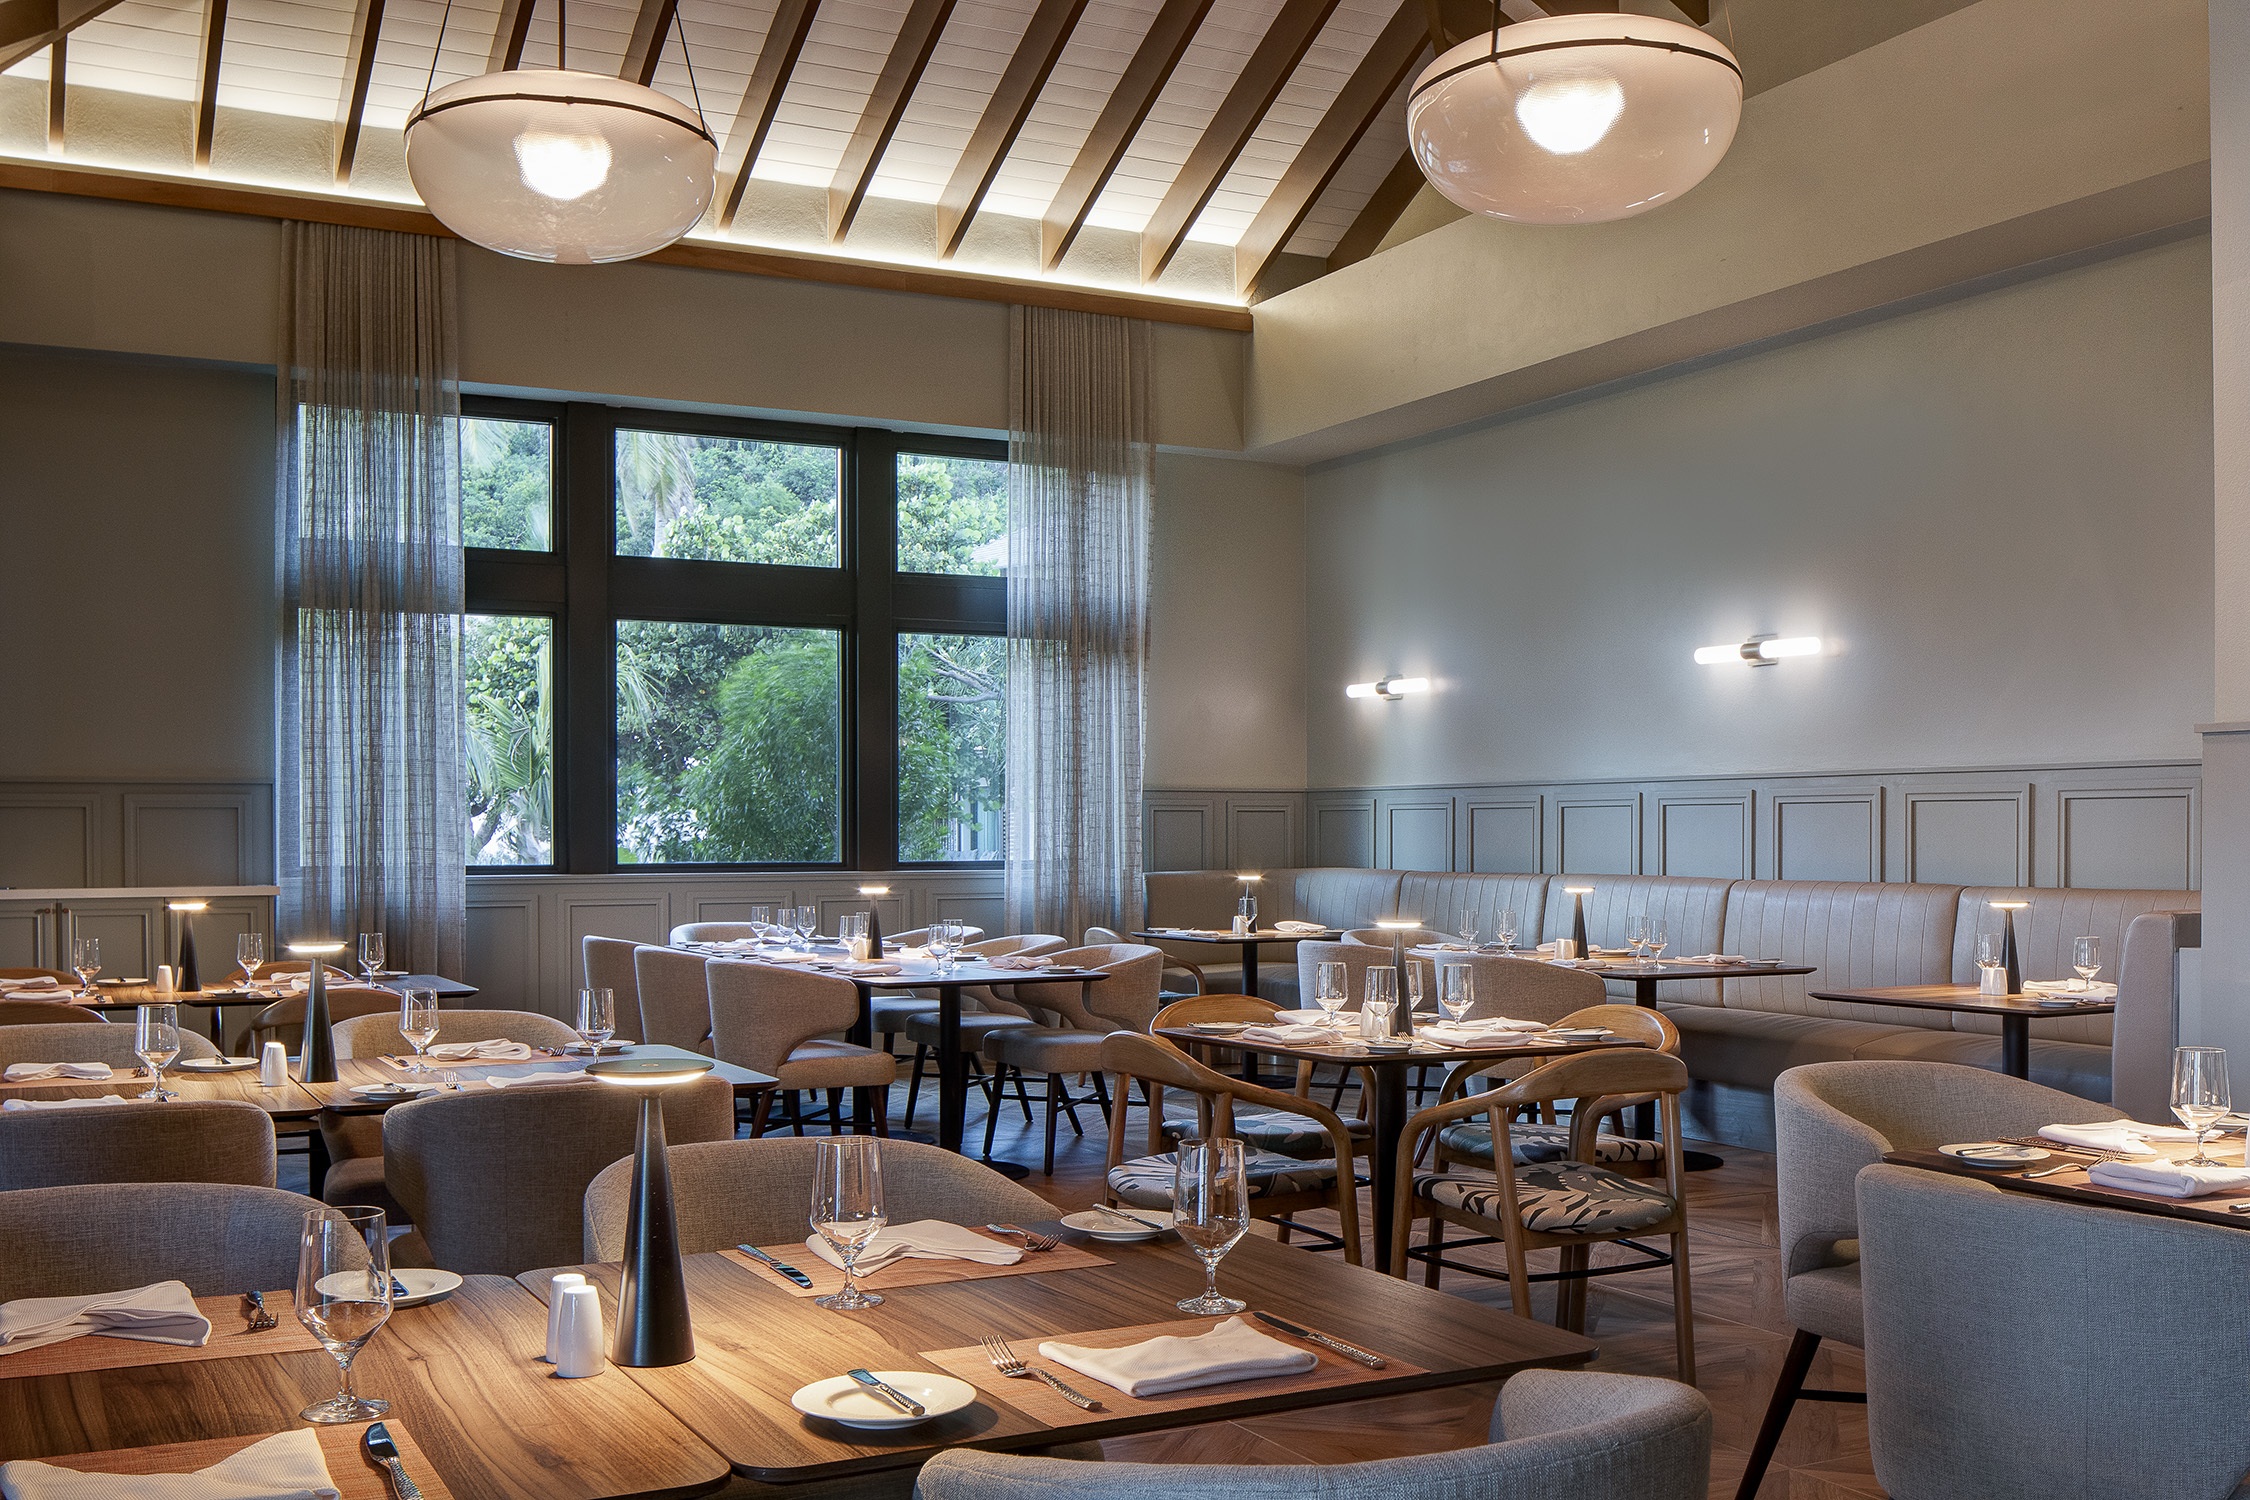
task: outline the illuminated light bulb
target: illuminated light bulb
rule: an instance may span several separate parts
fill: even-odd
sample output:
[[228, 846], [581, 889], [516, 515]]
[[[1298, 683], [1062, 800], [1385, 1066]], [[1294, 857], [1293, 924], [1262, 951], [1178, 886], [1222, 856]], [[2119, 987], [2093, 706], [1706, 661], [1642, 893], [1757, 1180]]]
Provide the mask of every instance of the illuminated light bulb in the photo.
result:
[[523, 183], [542, 196], [561, 202], [577, 201], [601, 187], [608, 178], [613, 154], [607, 141], [593, 134], [569, 134], [540, 130], [528, 130], [514, 138], [514, 150]]
[[1698, 647], [1694, 653], [1694, 661], [1700, 665], [1716, 665], [1742, 661], [1740, 646], [1729, 645]]
[[1769, 661], [1792, 657], [1812, 656], [1820, 653], [1823, 645], [1821, 638], [1814, 637], [1768, 639], [1758, 644], [1758, 656]]
[[1345, 691], [1347, 698], [1356, 699], [1365, 699], [1377, 696], [1377, 683], [1356, 683], [1348, 685]]
[[1576, 155], [1591, 150], [1607, 136], [1624, 109], [1624, 89], [1615, 79], [1599, 74], [1546, 78], [1535, 83], [1516, 100], [1515, 113], [1526, 134], [1539, 146], [1555, 155]]

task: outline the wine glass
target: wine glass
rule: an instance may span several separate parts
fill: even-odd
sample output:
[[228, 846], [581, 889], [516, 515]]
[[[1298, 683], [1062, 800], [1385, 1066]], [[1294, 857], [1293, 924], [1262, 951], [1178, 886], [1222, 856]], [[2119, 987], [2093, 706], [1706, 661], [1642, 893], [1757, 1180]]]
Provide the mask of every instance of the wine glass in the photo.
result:
[[1497, 915], [1494, 931], [1495, 942], [1504, 949], [1512, 950], [1517, 938], [1519, 929], [1516, 911], [1504, 907]]
[[1461, 936], [1466, 945], [1472, 949], [1478, 946], [1479, 919], [1472, 910], [1463, 919], [1461, 926]]
[[2089, 989], [2101, 966], [2100, 938], [2094, 936], [2079, 936], [2074, 941], [2073, 966], [2078, 978], [2077, 989]]
[[353, 1362], [358, 1352], [390, 1316], [393, 1291], [389, 1262], [386, 1216], [380, 1208], [323, 1208], [306, 1211], [302, 1233], [295, 1301], [297, 1317], [339, 1364], [340, 1380], [338, 1395], [302, 1410], [301, 1419], [318, 1424], [361, 1422], [380, 1417], [390, 1409], [387, 1401], [359, 1397], [354, 1387]]
[[1473, 969], [1467, 964], [1445, 965], [1440, 971], [1439, 1002], [1448, 1018], [1457, 1025], [1465, 1021], [1474, 1007]]
[[358, 934], [358, 950], [359, 962], [365, 981], [372, 986], [377, 974], [382, 971], [385, 960], [385, 935], [381, 932]]
[[1999, 932], [1977, 932], [1976, 939], [1977, 950], [1976, 963], [1981, 968], [1997, 968], [2003, 966], [2003, 938]]
[[263, 935], [255, 932], [246, 932], [238, 935], [236, 951], [237, 964], [243, 972], [245, 989], [254, 984], [256, 971], [265, 963], [265, 945]]
[[1226, 1315], [1245, 1311], [1246, 1303], [1220, 1295], [1215, 1284], [1219, 1262], [1246, 1233], [1250, 1223], [1249, 1198], [1243, 1143], [1236, 1138], [1219, 1138], [1181, 1140], [1175, 1154], [1174, 1206], [1176, 1211], [1175, 1229], [1203, 1261], [1207, 1283], [1202, 1295], [1177, 1302], [1178, 1311], [1199, 1315]]
[[817, 907], [807, 905], [795, 909], [793, 925], [801, 945], [808, 952], [814, 949], [813, 937], [819, 927], [819, 916]]
[[1647, 924], [1645, 938], [1646, 958], [1650, 963], [1658, 960], [1668, 943], [1668, 934], [1665, 922], [1659, 919], [1651, 918]]
[[957, 956], [961, 939], [961, 923], [951, 919], [941, 919], [931, 925], [928, 937], [928, 946], [939, 973], [948, 974], [952, 972]]
[[1348, 1001], [1348, 971], [1346, 963], [1339, 960], [1320, 961], [1317, 967], [1314, 997], [1317, 1005], [1326, 1013], [1325, 1023], [1333, 1028], [1341, 1026], [1337, 1014]]
[[80, 997], [91, 997], [95, 994], [92, 985], [93, 978], [101, 971], [99, 938], [79, 937], [72, 941], [72, 967], [81, 980]]
[[880, 1305], [885, 1299], [857, 1287], [856, 1258], [887, 1222], [881, 1160], [877, 1138], [869, 1136], [840, 1136], [818, 1140], [809, 1220], [812, 1228], [827, 1241], [844, 1263], [845, 1281], [842, 1291], [815, 1299], [816, 1304], [833, 1310], [857, 1310]]
[[154, 1074], [152, 1088], [137, 1097], [149, 1100], [171, 1100], [179, 1096], [164, 1087], [163, 1070], [179, 1056], [182, 1045], [177, 1023], [177, 1008], [173, 1003], [139, 1005], [136, 1016], [135, 1052]]
[[1408, 959], [1405, 976], [1407, 991], [1406, 1008], [1409, 1012], [1423, 1008], [1425, 999], [1425, 972], [1429, 966], [1425, 961]]
[[1643, 961], [1649, 942], [1649, 920], [1645, 913], [1631, 921], [1628, 931], [1628, 945], [1636, 962]]
[[748, 921], [756, 938], [763, 939], [770, 937], [773, 926], [773, 908], [769, 905], [752, 905], [749, 909]]
[[614, 992], [609, 988], [580, 988], [578, 992], [576, 1031], [590, 1054], [598, 1055], [602, 1047], [616, 1032]]
[[1362, 1035], [1386, 1037], [1391, 1034], [1390, 1018], [1396, 1008], [1398, 997], [1398, 972], [1390, 965], [1369, 966], [1365, 973], [1362, 1007]]
[[415, 1059], [408, 1071], [415, 1074], [427, 1074], [433, 1071], [426, 1063], [427, 1049], [439, 1033], [438, 997], [434, 989], [409, 988], [402, 993], [399, 1027], [400, 1034], [414, 1047]]
[[2196, 1133], [2196, 1154], [2187, 1161], [2186, 1165], [2207, 1166], [2221, 1165], [2207, 1156], [2206, 1141], [2210, 1130], [2232, 1107], [2225, 1049], [2211, 1046], [2181, 1046], [2174, 1050], [2171, 1110], [2184, 1126]]

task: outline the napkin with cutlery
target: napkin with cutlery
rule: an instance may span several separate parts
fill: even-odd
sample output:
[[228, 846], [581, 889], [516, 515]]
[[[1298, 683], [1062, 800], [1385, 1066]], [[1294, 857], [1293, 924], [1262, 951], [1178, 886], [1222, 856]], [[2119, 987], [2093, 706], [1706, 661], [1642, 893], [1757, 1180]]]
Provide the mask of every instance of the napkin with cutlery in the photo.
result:
[[1742, 964], [1747, 962], [1746, 956], [1729, 954], [1709, 953], [1685, 956], [1675, 961], [1679, 962], [1701, 964]]
[[211, 1325], [196, 1306], [190, 1289], [175, 1279], [120, 1291], [89, 1295], [15, 1300], [0, 1304], [0, 1356], [91, 1334], [200, 1348], [210, 1337]]
[[855, 961], [836, 965], [838, 972], [858, 977], [869, 977], [899, 974], [904, 966], [898, 962], [880, 961]]
[[992, 968], [1015, 971], [1035, 971], [1052, 966], [1050, 960], [1022, 955], [1001, 955], [982, 960]]
[[0, 994], [22, 992], [35, 994], [39, 992], [59, 992], [63, 987], [62, 983], [49, 974], [31, 977], [0, 978]]
[[[1015, 1265], [1025, 1252], [1015, 1246], [1003, 1244], [965, 1227], [940, 1220], [928, 1219], [883, 1227], [862, 1249], [856, 1263], [860, 1275], [869, 1273], [902, 1259], [961, 1260], [996, 1266]], [[809, 1250], [840, 1269], [844, 1261], [823, 1236], [816, 1233], [805, 1240]]]
[[2176, 1199], [2186, 1199], [2217, 1194], [2241, 1195], [2250, 1192], [2250, 1167], [2223, 1166], [2205, 1167], [2162, 1161], [2138, 1162], [2101, 1161], [2088, 1168], [2088, 1178], [2097, 1185]]
[[1522, 1034], [1544, 1032], [1547, 1028], [1544, 1023], [1494, 1017], [1490, 1018], [1475, 1018], [1463, 1023], [1441, 1022], [1425, 1022], [1417, 1025], [1416, 1034], [1424, 1039], [1445, 1043], [1480, 1043]]
[[317, 1436], [312, 1428], [299, 1428], [269, 1436], [210, 1467], [191, 1473], [132, 1475], [81, 1472], [29, 1459], [0, 1464], [0, 1495], [9, 1500], [338, 1500], [339, 1492], [328, 1471]]
[[1296, 1046], [1333, 1040], [1339, 1035], [1333, 1028], [1313, 1024], [1289, 1024], [1285, 1025], [1254, 1025], [1245, 1027], [1239, 1036], [1248, 1040]]
[[109, 1080], [114, 1074], [110, 1065], [98, 1062], [61, 1062], [57, 1063], [19, 1063], [6, 1066], [4, 1080], [10, 1083], [38, 1081], [61, 1078], [94, 1081]]
[[2118, 993], [2116, 984], [2091, 982], [2082, 987], [2076, 987], [2077, 980], [2025, 980], [2023, 987], [2025, 993], [2070, 1000], [2087, 1002], [2114, 999]]
[[533, 1048], [519, 1041], [494, 1039], [479, 1041], [436, 1044], [428, 1048], [428, 1056], [433, 1059], [447, 1061], [475, 1060], [486, 1061], [523, 1061], [533, 1057]]
[[490, 1086], [497, 1089], [543, 1084], [571, 1083], [589, 1081], [582, 1070], [574, 1069], [558, 1070], [545, 1070], [533, 1073], [511, 1076], [488, 1075], [484, 1080]]
[[1284, 920], [1273, 923], [1274, 930], [1286, 934], [1296, 935], [1315, 934], [1328, 930], [1318, 923], [1299, 920]]
[[66, 1109], [110, 1105], [120, 1105], [130, 1101], [119, 1095], [112, 1094], [96, 1097], [79, 1097], [55, 1099], [32, 1099], [12, 1098], [0, 1103], [0, 1110], [11, 1111], [47, 1109]]
[[2041, 1127], [2038, 1136], [2066, 1146], [2079, 1146], [2094, 1150], [2144, 1155], [2154, 1154], [2152, 1142], [2187, 1143], [2195, 1140], [2195, 1133], [2178, 1127], [2151, 1125], [2128, 1119], [2080, 1124], [2055, 1124]]
[[1037, 1347], [1041, 1356], [1138, 1398], [1232, 1382], [1302, 1373], [1317, 1367], [1316, 1355], [1258, 1332], [1238, 1317], [1229, 1317], [1205, 1334], [1190, 1336], [1166, 1335], [1119, 1348], [1095, 1348], [1047, 1340]]

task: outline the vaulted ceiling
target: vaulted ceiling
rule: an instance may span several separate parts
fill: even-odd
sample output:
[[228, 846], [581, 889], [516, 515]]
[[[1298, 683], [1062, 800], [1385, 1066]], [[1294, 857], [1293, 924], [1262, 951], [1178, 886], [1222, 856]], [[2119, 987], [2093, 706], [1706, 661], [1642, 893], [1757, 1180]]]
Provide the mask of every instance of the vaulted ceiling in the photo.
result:
[[[567, 7], [568, 65], [638, 79], [700, 107], [723, 145], [718, 199], [696, 237], [1237, 302], [1371, 253], [1421, 185], [1404, 144], [1404, 90], [1439, 41], [1541, 11], [1529, 0], [1084, 0], [576, 0]], [[0, 0], [0, 153], [57, 155], [65, 162], [410, 202], [398, 132], [425, 89], [499, 68], [557, 62], [557, 0]], [[1634, 6], [1705, 23], [1707, 0], [1653, 0]], [[1550, 9], [1615, 8], [1592, 0], [1546, 0]]]

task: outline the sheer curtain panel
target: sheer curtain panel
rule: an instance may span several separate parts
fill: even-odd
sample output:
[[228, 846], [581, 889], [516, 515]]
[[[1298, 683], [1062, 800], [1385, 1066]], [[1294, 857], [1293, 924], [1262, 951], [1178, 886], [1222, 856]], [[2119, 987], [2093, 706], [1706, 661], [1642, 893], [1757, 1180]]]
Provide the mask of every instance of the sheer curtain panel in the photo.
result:
[[459, 975], [464, 954], [466, 808], [461, 656], [463, 565], [457, 455], [459, 407], [453, 297], [454, 245], [433, 237], [293, 222], [285, 224], [281, 354], [277, 385], [280, 639], [277, 700], [282, 937], [351, 941], [358, 931], [385, 931], [391, 967]]
[[1148, 331], [1141, 321], [1019, 306], [1011, 313], [1011, 416], [1008, 527], [1008, 608], [1006, 911], [1010, 930], [1080, 935], [1089, 924], [1132, 930], [1142, 918], [1141, 822], [1151, 469]]

